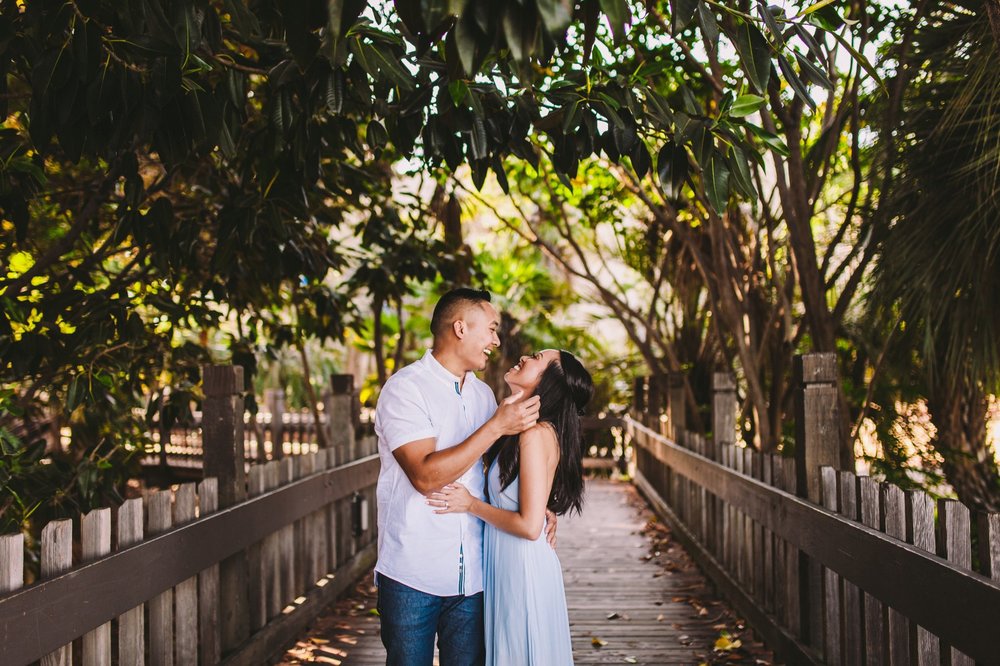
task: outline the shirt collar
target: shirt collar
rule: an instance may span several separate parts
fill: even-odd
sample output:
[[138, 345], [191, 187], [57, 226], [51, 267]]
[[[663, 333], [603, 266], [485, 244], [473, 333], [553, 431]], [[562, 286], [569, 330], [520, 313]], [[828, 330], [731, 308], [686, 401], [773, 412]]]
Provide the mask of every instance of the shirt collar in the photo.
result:
[[[433, 375], [440, 378], [445, 381], [450, 385], [464, 385], [461, 377], [455, 375], [441, 364], [433, 355], [432, 350], [428, 349], [425, 353], [423, 360], [431, 371]], [[470, 375], [474, 377], [474, 373], [470, 371], [465, 374], [465, 380], [470, 379]]]

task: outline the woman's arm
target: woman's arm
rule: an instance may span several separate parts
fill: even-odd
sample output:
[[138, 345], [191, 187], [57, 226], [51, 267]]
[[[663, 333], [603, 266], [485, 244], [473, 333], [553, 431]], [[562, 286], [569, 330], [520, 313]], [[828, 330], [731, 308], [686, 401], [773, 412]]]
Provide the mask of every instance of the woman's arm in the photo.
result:
[[537, 425], [520, 435], [519, 478], [519, 511], [504, 510], [471, 496], [461, 484], [452, 484], [429, 496], [428, 503], [436, 507], [436, 513], [454, 513], [469, 512], [501, 530], [522, 538], [534, 540], [540, 535], [544, 521], [546, 508], [558, 459], [558, 445], [553, 431], [549, 426]]

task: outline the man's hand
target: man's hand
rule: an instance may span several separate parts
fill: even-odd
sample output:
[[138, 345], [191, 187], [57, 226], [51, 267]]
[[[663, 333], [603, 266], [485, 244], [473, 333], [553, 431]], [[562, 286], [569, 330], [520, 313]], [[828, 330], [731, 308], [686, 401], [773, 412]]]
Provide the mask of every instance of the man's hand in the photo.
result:
[[546, 527], [545, 529], [547, 541], [552, 548], [555, 548], [556, 542], [557, 516], [552, 511], [547, 509], [545, 513], [546, 519]]
[[533, 396], [523, 400], [523, 391], [520, 390], [502, 401], [492, 419], [501, 435], [510, 435], [519, 434], [533, 426], [537, 422], [540, 406], [540, 396]]

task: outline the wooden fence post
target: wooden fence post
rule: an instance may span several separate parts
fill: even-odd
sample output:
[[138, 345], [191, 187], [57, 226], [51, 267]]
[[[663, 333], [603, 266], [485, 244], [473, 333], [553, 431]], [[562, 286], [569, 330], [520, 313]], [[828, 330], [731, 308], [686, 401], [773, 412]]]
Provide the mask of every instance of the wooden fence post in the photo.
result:
[[[828, 466], [837, 470], [841, 469], [839, 453], [840, 404], [838, 395], [836, 355], [832, 353], [815, 353], [795, 356], [794, 379], [799, 389], [796, 393], [795, 416], [796, 443], [795, 460], [798, 495], [817, 505], [823, 505], [822, 478], [821, 467]], [[813, 560], [802, 555], [800, 561], [800, 591], [803, 637], [808, 638], [810, 644], [821, 650], [823, 646], [823, 625], [822, 568]]]
[[713, 401], [712, 422], [713, 444], [711, 457], [716, 459], [720, 444], [733, 445], [736, 440], [736, 419], [738, 406], [737, 401], [735, 379], [729, 372], [715, 372], [712, 379]]
[[796, 471], [799, 494], [816, 504], [822, 504], [821, 475], [820, 469], [825, 465], [840, 470], [839, 449], [840, 405], [838, 400], [836, 355], [832, 353], [815, 353], [795, 356], [795, 380], [800, 389], [796, 395]]
[[644, 376], [638, 376], [633, 378], [633, 410], [639, 415], [643, 414], [646, 410], [646, 381], [648, 379]]
[[282, 458], [284, 454], [283, 449], [283, 424], [284, 406], [285, 395], [283, 390], [279, 389], [266, 389], [264, 398], [266, 407], [271, 415], [271, 421], [269, 426], [269, 430], [272, 444], [271, 457], [272, 460], [278, 460]]
[[666, 385], [669, 435], [676, 442], [680, 443], [684, 440], [686, 432], [686, 421], [685, 380], [683, 373], [671, 373], [666, 376]]
[[[218, 480], [218, 508], [223, 509], [245, 500], [247, 495], [244, 455], [243, 419], [244, 403], [242, 395], [244, 388], [243, 368], [239, 366], [216, 365], [203, 367], [203, 386], [205, 397], [203, 407], [203, 441], [204, 455], [203, 474], [205, 478], [214, 477]], [[245, 552], [239, 552], [221, 562], [219, 571], [221, 651], [223, 655], [240, 645], [249, 635], [248, 565]]]
[[356, 458], [355, 445], [356, 439], [354, 413], [355, 405], [354, 376], [350, 374], [333, 374], [330, 379], [331, 393], [329, 401], [328, 421], [330, 446], [337, 452], [336, 464], [341, 464]]

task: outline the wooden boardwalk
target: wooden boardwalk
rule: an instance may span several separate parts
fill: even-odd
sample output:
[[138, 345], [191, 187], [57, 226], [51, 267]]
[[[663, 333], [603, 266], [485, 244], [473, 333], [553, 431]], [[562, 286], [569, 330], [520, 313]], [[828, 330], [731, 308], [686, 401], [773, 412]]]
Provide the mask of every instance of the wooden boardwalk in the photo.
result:
[[[575, 664], [654, 664], [659, 665], [715, 663], [770, 664], [773, 658], [757, 643], [753, 643], [748, 629], [715, 596], [681, 547], [673, 542], [667, 530], [658, 523], [630, 484], [603, 480], [589, 480], [584, 515], [560, 520], [558, 550], [564, 569]], [[385, 656], [380, 642], [378, 618], [374, 615], [375, 597], [369, 576], [350, 598], [343, 599], [321, 616], [284, 656], [280, 664], [318, 663], [353, 665], [384, 664]]]

